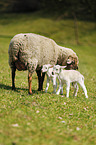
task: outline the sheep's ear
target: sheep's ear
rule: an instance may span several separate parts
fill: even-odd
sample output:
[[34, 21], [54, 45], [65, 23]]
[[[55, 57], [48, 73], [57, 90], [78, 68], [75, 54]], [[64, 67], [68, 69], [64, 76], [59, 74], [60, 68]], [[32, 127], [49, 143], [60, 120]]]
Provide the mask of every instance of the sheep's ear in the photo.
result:
[[71, 64], [72, 63], [72, 59], [67, 59], [67, 64]]
[[73, 57], [71, 56], [69, 56], [67, 60], [67, 64], [71, 64], [73, 60]]

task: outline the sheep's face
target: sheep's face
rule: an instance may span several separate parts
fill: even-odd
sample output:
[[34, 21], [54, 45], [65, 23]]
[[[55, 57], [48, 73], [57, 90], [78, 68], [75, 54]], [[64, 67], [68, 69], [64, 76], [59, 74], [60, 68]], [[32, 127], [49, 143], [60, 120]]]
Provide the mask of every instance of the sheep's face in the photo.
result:
[[78, 69], [78, 62], [77, 58], [75, 58], [69, 57], [67, 60], [67, 65], [66, 69], [69, 70], [73, 70], [71, 69], [75, 70]]

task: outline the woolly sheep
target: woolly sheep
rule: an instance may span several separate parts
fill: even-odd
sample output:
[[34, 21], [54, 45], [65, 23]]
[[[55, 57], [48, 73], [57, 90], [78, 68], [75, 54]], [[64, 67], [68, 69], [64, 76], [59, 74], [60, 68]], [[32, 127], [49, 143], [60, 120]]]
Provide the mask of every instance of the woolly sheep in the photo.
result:
[[36, 71], [38, 78], [38, 89], [39, 91], [43, 89], [43, 84], [45, 73], [41, 73], [42, 66], [45, 64], [49, 64], [53, 65], [56, 64], [63, 65], [67, 65], [67, 69], [77, 69], [78, 67], [78, 58], [76, 54], [73, 50], [68, 48], [62, 47], [56, 44], [54, 40], [47, 38], [46, 37], [31, 33], [28, 33], [24, 34], [18, 34], [14, 36], [11, 40], [9, 47], [8, 54], [9, 52], [9, 64], [11, 68], [12, 72], [12, 89], [15, 89], [15, 73], [16, 69], [20, 71], [28, 70], [28, 80], [29, 90], [29, 94], [32, 94], [31, 85], [32, 79], [32, 75], [34, 71]]
[[[49, 87], [49, 85], [50, 79], [52, 81], [53, 85], [53, 93], [56, 93], [57, 84], [56, 79], [57, 76], [52, 74], [53, 73], [53, 69], [52, 65], [48, 64], [44, 64], [46, 65], [43, 65], [42, 70], [42, 72], [46, 72], [47, 77], [46, 88], [45, 90], [46, 94]], [[54, 76], [54, 80], [53, 78]], [[51, 67], [51, 68], [50, 69], [50, 67]]]
[[59, 83], [59, 88], [56, 94], [58, 95], [60, 92], [60, 90], [63, 90], [63, 85], [65, 82], [67, 86], [66, 89], [66, 97], [69, 97], [70, 83], [73, 83], [74, 87], [74, 95], [77, 96], [78, 88], [77, 82], [78, 83], [79, 83], [83, 89], [86, 97], [87, 99], [88, 97], [86, 88], [84, 84], [84, 76], [79, 72], [75, 70], [62, 70], [63, 66], [57, 65], [56, 64], [53, 68], [53, 73], [54, 75], [58, 75], [59, 77], [59, 81], [60, 85]]

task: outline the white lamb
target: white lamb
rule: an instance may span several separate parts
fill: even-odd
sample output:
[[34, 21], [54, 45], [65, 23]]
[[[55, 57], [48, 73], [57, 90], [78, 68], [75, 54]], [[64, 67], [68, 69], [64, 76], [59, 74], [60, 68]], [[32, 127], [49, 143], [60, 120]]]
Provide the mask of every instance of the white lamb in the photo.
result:
[[56, 94], [58, 95], [60, 92], [60, 90], [63, 90], [63, 85], [65, 82], [67, 86], [66, 89], [66, 97], [69, 97], [70, 83], [73, 83], [74, 87], [74, 95], [77, 96], [78, 88], [77, 82], [78, 83], [79, 83], [83, 89], [85, 94], [86, 98], [88, 98], [87, 91], [87, 90], [84, 84], [84, 76], [79, 72], [75, 70], [64, 70], [62, 69], [63, 67], [59, 65], [55, 65], [53, 68], [53, 73], [54, 75], [58, 75], [59, 77], [59, 81], [60, 85], [59, 83], [59, 88]]
[[[46, 72], [47, 77], [46, 88], [45, 90], [46, 94], [49, 87], [49, 85], [50, 79], [52, 81], [53, 85], [53, 93], [56, 93], [57, 84], [56, 79], [57, 76], [52, 74], [53, 73], [53, 69], [52, 65], [48, 64], [44, 64], [46, 65], [43, 65], [42, 69], [42, 73]], [[53, 78], [54, 76], [54, 80]], [[51, 68], [50, 69], [50, 67], [51, 67]]]

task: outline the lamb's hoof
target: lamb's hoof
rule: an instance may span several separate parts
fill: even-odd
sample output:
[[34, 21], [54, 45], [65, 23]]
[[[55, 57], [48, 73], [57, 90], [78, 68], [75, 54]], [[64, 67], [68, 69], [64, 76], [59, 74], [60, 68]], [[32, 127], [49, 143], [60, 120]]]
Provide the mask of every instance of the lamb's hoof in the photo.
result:
[[56, 94], [56, 92], [51, 92], [54, 94]]

